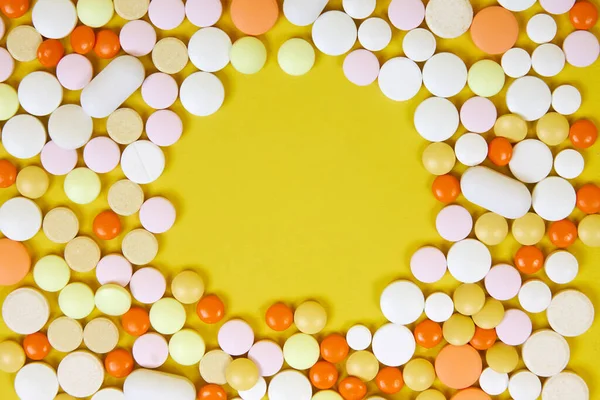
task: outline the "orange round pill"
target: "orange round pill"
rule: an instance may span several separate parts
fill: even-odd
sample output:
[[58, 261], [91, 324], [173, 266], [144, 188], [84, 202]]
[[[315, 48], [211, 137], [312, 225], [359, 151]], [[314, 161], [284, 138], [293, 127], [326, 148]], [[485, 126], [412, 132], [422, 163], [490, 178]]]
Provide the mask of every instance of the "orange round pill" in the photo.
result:
[[124, 330], [131, 335], [137, 337], [142, 335], [146, 333], [150, 326], [150, 321], [148, 312], [145, 309], [137, 307], [133, 307], [123, 315], [121, 321]]
[[16, 181], [17, 173], [17, 169], [13, 163], [3, 158], [0, 162], [0, 188], [7, 188], [13, 185]]
[[73, 30], [70, 36], [70, 42], [74, 52], [81, 54], [86, 54], [93, 50], [96, 40], [95, 34], [92, 28], [84, 25], [80, 25]]
[[40, 45], [37, 50], [37, 57], [40, 63], [45, 67], [55, 67], [63, 57], [65, 52], [64, 48], [62, 44], [59, 40], [53, 39], [48, 39], [43, 41]]
[[517, 20], [512, 12], [500, 6], [492, 6], [483, 9], [476, 14], [472, 22], [470, 30], [471, 36], [473, 41], [478, 48], [488, 54], [501, 54], [513, 47], [517, 40], [519, 33], [519, 28]]
[[381, 369], [380, 370], [375, 379], [376, 385], [380, 391], [386, 394], [394, 394], [399, 392], [403, 388], [404, 384], [402, 373], [398, 368], [390, 367], [386, 367]]
[[436, 346], [441, 342], [443, 338], [443, 334], [442, 327], [437, 323], [428, 319], [426, 319], [418, 324], [415, 328], [414, 333], [415, 339], [418, 344], [423, 347], [428, 349], [432, 348]]
[[566, 219], [550, 223], [548, 230], [548, 235], [551, 242], [556, 246], [560, 248], [565, 248], [573, 244], [577, 238], [577, 229], [576, 225], [572, 222]]
[[37, 332], [26, 336], [23, 342], [23, 348], [25, 353], [30, 360], [38, 361], [43, 359], [49, 354], [51, 347], [50, 343], [45, 334], [40, 332]]
[[469, 388], [456, 393], [450, 400], [491, 400], [491, 397], [486, 393], [480, 389], [476, 388]]
[[596, 7], [591, 3], [587, 1], [579, 1], [572, 7], [569, 13], [570, 20], [572, 24], [576, 29], [581, 30], [587, 30], [592, 28], [596, 23], [598, 19], [598, 12]]
[[571, 142], [575, 148], [583, 149], [588, 148], [593, 145], [596, 141], [598, 136], [598, 132], [596, 127], [594, 123], [588, 120], [578, 120], [571, 125], [569, 133], [569, 137]]
[[492, 163], [498, 166], [506, 166], [510, 161], [512, 157], [513, 148], [509, 140], [503, 137], [496, 137], [489, 143], [488, 148], [488, 157]]
[[202, 387], [198, 392], [197, 399], [200, 400], [227, 400], [227, 394], [223, 388], [215, 384], [209, 384]]
[[29, 0], [2, 0], [0, 3], [0, 9], [6, 17], [11, 18], [18, 18], [24, 15], [29, 9], [30, 3], [29, 5]]
[[93, 231], [96, 236], [100, 239], [105, 240], [110, 240], [115, 238], [121, 233], [122, 229], [121, 223], [118, 215], [114, 211], [108, 210], [100, 213], [96, 216], [93, 222]]
[[276, 303], [269, 307], [267, 311], [265, 316], [266, 324], [272, 329], [276, 331], [284, 331], [289, 328], [292, 324], [294, 320], [294, 315], [292, 309], [286, 305], [282, 303]]
[[583, 212], [587, 214], [594, 214], [600, 212], [600, 187], [593, 184], [586, 184], [577, 190], [576, 199], [576, 203], [577, 207]]
[[338, 334], [331, 334], [323, 339], [320, 345], [320, 350], [322, 358], [327, 361], [331, 363], [338, 363], [344, 360], [347, 356], [349, 351], [349, 347], [347, 342], [345, 338]]
[[106, 29], [99, 32], [96, 37], [96, 41], [94, 47], [94, 51], [98, 57], [106, 59], [112, 58], [116, 56], [120, 50], [120, 43], [118, 35], [110, 30]]
[[362, 400], [366, 396], [367, 390], [366, 384], [362, 382], [359, 378], [353, 377], [347, 377], [340, 381], [338, 386], [338, 390], [341, 396], [346, 400]]
[[218, 296], [214, 295], [209, 295], [204, 297], [198, 302], [197, 306], [196, 311], [198, 315], [202, 321], [209, 324], [213, 324], [218, 322], [224, 317], [225, 309], [224, 304]]
[[26, 247], [20, 242], [14, 241], [7, 238], [2, 238], [0, 241], [0, 286], [7, 286], [16, 284], [25, 278], [31, 267], [31, 258]]
[[108, 353], [105, 359], [104, 365], [106, 370], [108, 374], [116, 378], [123, 378], [127, 376], [132, 372], [134, 365], [134, 361], [131, 353], [126, 350], [122, 349], [117, 349]]
[[332, 363], [325, 361], [320, 361], [313, 365], [310, 369], [309, 373], [309, 377], [311, 382], [316, 388], [324, 390], [325, 389], [329, 389], [334, 386], [337, 381], [338, 377], [338, 372], [336, 368]]
[[442, 383], [451, 388], [456, 389], [464, 389], [474, 384], [480, 377], [482, 370], [482, 360], [480, 354], [472, 346], [468, 345], [459, 346], [447, 345], [439, 353], [435, 361], [435, 370], [438, 377]]
[[533, 274], [539, 271], [543, 267], [544, 259], [543, 254], [541, 250], [534, 246], [522, 246], [516, 253], [514, 258], [514, 262], [516, 267], [521, 273], [528, 274]]
[[276, 0], [233, 0], [230, 7], [230, 11], [233, 23], [239, 30], [248, 35], [258, 36], [263, 34], [270, 30], [275, 24], [278, 18], [279, 12], [278, 4]]
[[436, 177], [432, 185], [432, 191], [435, 198], [439, 201], [443, 203], [451, 203], [456, 200], [460, 193], [460, 183], [458, 179], [452, 175], [447, 174]]
[[476, 327], [475, 333], [473, 337], [470, 342], [471, 346], [478, 350], [486, 350], [493, 346], [497, 339], [496, 329], [483, 329], [479, 327]]

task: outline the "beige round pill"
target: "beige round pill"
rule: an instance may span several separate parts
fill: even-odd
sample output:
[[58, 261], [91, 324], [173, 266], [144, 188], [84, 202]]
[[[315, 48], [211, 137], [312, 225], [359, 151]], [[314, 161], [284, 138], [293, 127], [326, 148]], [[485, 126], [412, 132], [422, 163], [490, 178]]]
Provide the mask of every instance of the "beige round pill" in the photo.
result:
[[43, 220], [42, 229], [47, 238], [54, 243], [61, 244], [67, 243], [75, 238], [79, 230], [79, 222], [77, 217], [73, 211], [65, 207], [58, 207], [49, 211], [45, 216]]
[[114, 6], [116, 13], [124, 19], [129, 20], [134, 20], [142, 18], [146, 14], [148, 10], [149, 4], [149, 0], [114, 0]]
[[156, 68], [163, 73], [172, 74], [180, 72], [187, 65], [188, 59], [188, 54], [186, 45], [179, 39], [171, 37], [166, 37], [157, 42], [152, 52], [152, 60]]
[[130, 231], [124, 238], [122, 242], [122, 252], [129, 262], [135, 265], [145, 265], [150, 263], [156, 256], [158, 252], [158, 242], [156, 238], [152, 233], [140, 228]]
[[219, 350], [213, 350], [206, 353], [200, 362], [199, 369], [201, 377], [208, 383], [223, 385], [227, 383], [225, 371], [232, 361], [232, 357], [223, 351]]
[[111, 186], [108, 192], [108, 202], [111, 209], [116, 213], [122, 216], [129, 216], [134, 214], [139, 211], [144, 201], [144, 195], [143, 191], [139, 185], [129, 180], [125, 179], [116, 182]]
[[47, 336], [51, 346], [58, 351], [68, 353], [73, 351], [79, 347], [83, 339], [83, 330], [81, 324], [77, 321], [68, 317], [64, 316], [58, 318], [51, 322], [48, 328]]
[[27, 25], [20, 25], [11, 30], [7, 36], [6, 47], [14, 59], [21, 62], [26, 62], [35, 60], [37, 57], [37, 50], [42, 41], [42, 37], [34, 27]]
[[85, 236], [79, 236], [69, 242], [66, 246], [64, 252], [64, 259], [72, 270], [79, 272], [88, 272], [94, 269], [100, 260], [101, 254], [98, 244], [90, 238]]
[[87, 348], [97, 354], [104, 354], [110, 352], [117, 346], [119, 338], [119, 331], [116, 325], [109, 319], [101, 317], [91, 320], [85, 327], [83, 331], [83, 340]]
[[122, 108], [115, 111], [107, 117], [106, 128], [109, 135], [115, 142], [123, 145], [127, 145], [133, 143], [141, 137], [143, 129], [143, 121], [140, 115], [135, 110], [128, 108]]

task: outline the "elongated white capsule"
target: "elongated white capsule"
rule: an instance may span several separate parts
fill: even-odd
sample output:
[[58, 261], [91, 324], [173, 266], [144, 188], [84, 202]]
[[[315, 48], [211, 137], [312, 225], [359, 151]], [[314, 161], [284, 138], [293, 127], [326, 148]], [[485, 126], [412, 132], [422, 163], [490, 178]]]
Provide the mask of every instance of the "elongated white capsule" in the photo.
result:
[[123, 388], [124, 395], [127, 400], [196, 400], [196, 390], [193, 384], [186, 378], [176, 375], [145, 369], [137, 369], [130, 374], [125, 380]]

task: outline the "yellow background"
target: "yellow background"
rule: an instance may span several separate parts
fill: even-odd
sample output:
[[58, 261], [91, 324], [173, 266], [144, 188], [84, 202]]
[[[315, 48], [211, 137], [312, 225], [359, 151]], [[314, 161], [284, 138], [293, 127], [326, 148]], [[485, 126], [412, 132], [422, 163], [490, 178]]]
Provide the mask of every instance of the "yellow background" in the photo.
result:
[[[341, 71], [343, 57], [328, 57], [318, 53], [316, 65], [306, 77], [289, 77], [278, 68], [275, 55], [281, 43], [292, 37], [310, 38], [310, 28], [293, 27], [282, 15], [275, 28], [262, 38], [270, 55], [264, 70], [253, 76], [242, 75], [229, 66], [216, 74], [225, 85], [226, 99], [221, 111], [207, 118], [194, 118], [184, 112], [179, 102], [174, 108], [184, 120], [185, 134], [175, 146], [166, 149], [167, 167], [159, 181], [143, 188], [147, 197], [163, 194], [174, 202], [179, 215], [173, 230], [159, 236], [160, 253], [152, 264], [162, 270], [169, 281], [179, 270], [194, 269], [206, 279], [207, 292], [220, 294], [227, 306], [227, 318], [241, 317], [253, 324], [259, 338], [274, 338], [281, 342], [294, 330], [278, 336], [265, 327], [263, 315], [269, 304], [282, 300], [294, 306], [307, 299], [316, 299], [326, 306], [330, 318], [324, 333], [343, 332], [354, 323], [364, 323], [373, 330], [385, 322], [377, 304], [382, 289], [394, 279], [412, 279], [408, 265], [411, 254], [422, 245], [434, 244], [446, 251], [450, 244], [441, 240], [434, 229], [435, 214], [443, 207], [429, 193], [433, 178], [423, 168], [419, 159], [426, 145], [413, 128], [412, 115], [418, 103], [429, 95], [423, 87], [416, 99], [400, 104], [383, 97], [376, 83], [362, 88], [348, 82]], [[107, 208], [106, 189], [123, 174], [119, 170], [102, 177], [103, 193], [91, 206], [79, 207], [67, 201], [62, 189], [63, 177], [51, 177], [51, 189], [39, 203], [44, 213], [59, 205], [67, 205], [80, 216], [81, 234], [91, 234], [91, 221], [98, 212]], [[591, 389], [593, 398], [598, 396], [600, 375], [596, 366], [600, 353], [597, 339], [600, 329], [597, 323], [582, 338], [568, 339], [573, 355], [569, 367], [585, 378]], [[552, 89], [562, 83], [572, 83], [582, 90], [584, 105], [575, 117], [592, 118], [600, 102], [600, 63], [582, 70], [568, 66], [551, 84]], [[571, 249], [580, 260], [580, 275], [569, 287], [580, 288], [599, 306], [600, 296], [596, 283], [600, 278], [596, 262], [600, 251], [586, 248], [579, 242]], [[469, 65], [486, 56], [475, 48], [467, 34], [454, 41], [438, 40], [438, 51], [454, 51]], [[35, 261], [46, 254], [62, 254], [63, 246], [54, 245], [41, 233], [27, 243]], [[587, 165], [584, 175], [576, 183], [591, 181], [600, 173], [599, 144], [584, 152]], [[200, 330], [211, 349], [216, 346], [216, 328], [203, 325], [189, 305], [187, 326]], [[511, 238], [493, 252], [495, 262], [509, 262], [519, 245]], [[404, 33], [394, 29], [392, 44], [380, 54], [380, 62], [402, 54], [401, 41]], [[17, 399], [12, 388], [14, 374], [0, 374], [0, 399]], [[162, 370], [186, 374], [200, 387], [201, 381], [196, 366], [183, 368], [170, 361]], [[450, 292], [458, 283], [448, 276], [438, 285], [420, 285], [426, 295], [438, 290]], [[15, 86], [27, 72], [41, 68], [37, 61], [18, 65], [16, 74], [8, 81]], [[159, 37], [176, 36], [186, 41], [196, 29], [187, 22], [172, 33], [159, 32]], [[565, 14], [556, 18], [561, 28], [555, 43], [559, 44], [572, 29]], [[218, 24], [235, 40], [243, 35], [234, 29], [227, 12]], [[137, 94], [125, 104], [137, 108], [145, 119], [151, 113]], [[72, 281], [86, 281], [95, 290], [98, 286], [93, 273], [72, 275]], [[101, 245], [104, 254], [119, 251], [121, 237]], [[56, 294], [45, 293], [52, 306], [52, 319], [60, 315]], [[517, 15], [523, 32], [528, 17], [539, 11], [539, 7]], [[15, 187], [0, 191], [0, 203], [17, 194]], [[124, 221], [125, 232], [140, 225], [136, 215]], [[494, 99], [500, 114], [507, 112], [503, 99], [504, 91]], [[0, 338], [21, 340], [0, 324]], [[472, 95], [467, 89], [453, 100], [458, 106]], [[95, 120], [95, 135], [105, 135], [104, 121]], [[535, 329], [547, 326], [544, 315], [534, 317]], [[532, 52], [534, 45], [522, 35], [518, 44]], [[190, 64], [176, 77], [179, 83], [195, 68]], [[377, 8], [376, 16], [386, 17], [387, 0]], [[56, 367], [62, 355], [53, 351], [48, 360]], [[405, 387], [397, 398], [415, 398], [415, 394]], [[123, 332], [121, 345], [129, 347], [133, 339]], [[476, 11], [494, 1], [473, 1]], [[76, 102], [78, 93], [67, 93], [65, 103]], [[17, 162], [19, 168], [40, 162], [35, 159]], [[149, 74], [155, 71], [148, 56], [143, 58]], [[14, 287], [0, 288], [0, 302]], [[116, 16], [110, 23], [115, 29], [125, 22]], [[107, 379], [106, 385], [122, 385], [122, 380]], [[436, 350], [420, 353], [433, 361]], [[332, 1], [329, 8], [339, 9], [341, 1]], [[547, 254], [552, 247], [545, 241], [542, 248]], [[33, 285], [30, 274], [23, 284]], [[28, 15], [15, 23], [28, 23]], [[578, 221], [582, 216], [576, 211], [572, 217]], [[530, 136], [534, 136], [534, 124], [530, 124]], [[483, 210], [469, 207], [479, 216]], [[541, 271], [535, 276], [548, 281]], [[97, 71], [100, 64], [91, 56]], [[7, 156], [0, 147], [0, 158]], [[564, 287], [550, 285], [554, 291]], [[454, 139], [465, 130], [461, 127]]]

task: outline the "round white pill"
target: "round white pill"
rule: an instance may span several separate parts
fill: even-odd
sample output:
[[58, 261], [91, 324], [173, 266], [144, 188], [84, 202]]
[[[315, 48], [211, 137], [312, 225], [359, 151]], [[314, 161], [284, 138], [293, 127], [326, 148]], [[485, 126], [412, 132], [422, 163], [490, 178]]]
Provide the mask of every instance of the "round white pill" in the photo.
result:
[[179, 94], [182, 104], [187, 111], [196, 116], [207, 116], [213, 114], [220, 109], [224, 101], [225, 94], [223, 85], [218, 77], [210, 73], [204, 72], [197, 72], [188, 76], [181, 85]]
[[452, 298], [448, 295], [439, 291], [428, 296], [425, 302], [425, 313], [427, 317], [431, 320], [435, 322], [443, 322], [449, 319], [452, 315], [454, 311], [454, 304]]
[[288, 20], [288, 21], [297, 26], [307, 26], [312, 24], [317, 19], [328, 3], [328, 0], [283, 0], [283, 13]]
[[433, 142], [442, 142], [452, 137], [457, 130], [459, 125], [459, 113], [455, 105], [447, 99], [438, 97], [430, 97], [421, 102], [417, 108], [414, 115], [414, 124], [417, 131], [424, 139]]
[[550, 305], [547, 310], [547, 315], [548, 321], [553, 330], [565, 337], [574, 337], [579, 336], [586, 332], [592, 325], [594, 318], [594, 306], [587, 296], [578, 290], [566, 290], [559, 293], [554, 296]]
[[570, 115], [575, 113], [580, 107], [582, 102], [582, 98], [581, 94], [578, 89], [571, 85], [562, 85], [556, 88], [552, 94], [552, 108], [557, 112], [563, 115]]
[[536, 0], [499, 0], [498, 3], [503, 7], [511, 11], [518, 12], [526, 10], [533, 6], [536, 2]]
[[406, 56], [416, 62], [421, 62], [426, 61], [434, 55], [436, 48], [436, 40], [434, 35], [428, 30], [421, 28], [417, 28], [408, 32], [404, 37], [402, 44], [403, 49]]
[[519, 78], [525, 76], [530, 71], [531, 67], [531, 57], [527, 51], [521, 48], [516, 47], [508, 50], [502, 57], [501, 65], [506, 75], [513, 78]]
[[536, 139], [526, 139], [516, 144], [513, 149], [513, 154], [509, 164], [509, 168], [512, 174], [519, 180], [525, 183], [535, 183], [540, 181], [548, 176], [552, 169], [553, 159], [551, 151], [546, 144]]
[[37, 31], [43, 36], [50, 39], [60, 39], [69, 35], [75, 27], [78, 21], [77, 12], [74, 3], [69, 0], [44, 0], [35, 2], [32, 11], [32, 22]]
[[579, 267], [578, 262], [574, 255], [564, 250], [557, 250], [547, 256], [544, 265], [544, 269], [549, 279], [553, 282], [559, 284], [566, 284], [571, 282], [577, 276]]
[[454, 243], [448, 252], [447, 257], [448, 269], [454, 278], [463, 283], [475, 283], [480, 281], [485, 278], [491, 267], [492, 261], [490, 251], [484, 244], [477, 240], [473, 239], [467, 239]]
[[565, 149], [558, 153], [554, 161], [554, 168], [557, 174], [562, 177], [566, 179], [573, 179], [577, 177], [582, 173], [584, 169], [585, 163], [583, 156], [577, 151], [573, 149]]
[[342, 5], [345, 12], [350, 16], [355, 19], [364, 19], [368, 17], [375, 11], [376, 5], [376, 0], [343, 0]]
[[540, 44], [547, 43], [553, 40], [556, 35], [557, 31], [557, 25], [555, 21], [551, 16], [547, 14], [542, 13], [534, 16], [528, 21], [526, 29], [527, 34], [530, 39], [535, 43]]
[[381, 294], [380, 301], [380, 307], [385, 317], [391, 322], [401, 325], [406, 325], [414, 322], [422, 315], [424, 308], [424, 296], [420, 288], [415, 284], [406, 280], [398, 280], [388, 285]]
[[362, 22], [358, 30], [358, 39], [361, 45], [366, 49], [372, 51], [379, 51], [387, 47], [391, 40], [392, 36], [392, 31], [389, 24], [384, 20], [380, 18], [370, 18]]
[[58, 80], [55, 76], [47, 72], [39, 71], [29, 73], [20, 82], [18, 89], [18, 98], [20, 103], [24, 110], [33, 115], [38, 116], [43, 116], [48, 115], [58, 108], [63, 98], [63, 89]]
[[538, 46], [533, 52], [532, 57], [532, 67], [535, 72], [544, 77], [552, 77], [558, 75], [563, 70], [566, 61], [564, 52], [559, 46], [549, 43]]
[[104, 369], [100, 360], [94, 355], [86, 351], [76, 351], [69, 354], [63, 358], [58, 367], [57, 374], [59, 383], [62, 389], [68, 394], [78, 398], [91, 396], [99, 390], [102, 385], [104, 378]]
[[34, 237], [40, 230], [42, 223], [42, 213], [38, 205], [33, 201], [24, 197], [14, 197], [4, 202], [0, 207], [0, 231], [8, 238], [15, 241], [25, 241]]
[[132, 182], [140, 184], [145, 184], [153, 182], [161, 176], [165, 166], [165, 159], [164, 154], [160, 147], [149, 141], [145, 140], [139, 140], [127, 146], [124, 150], [121, 157], [121, 167], [126, 177]]
[[440, 97], [451, 97], [459, 93], [465, 86], [467, 82], [468, 72], [465, 64], [460, 57], [448, 52], [444, 52], [436, 54], [427, 60], [423, 68], [423, 82], [426, 88], [434, 95]]
[[72, 104], [68, 104], [59, 107], [51, 114], [48, 123], [48, 131], [49, 135], [56, 145], [61, 148], [67, 150], [74, 150], [82, 147], [90, 140], [93, 130], [93, 122], [91, 117], [87, 115], [79, 105]]
[[366, 326], [358, 324], [353, 326], [347, 331], [346, 335], [346, 339], [350, 348], [356, 351], [366, 350], [371, 344], [372, 336], [371, 332]]
[[379, 328], [373, 335], [372, 347], [373, 353], [380, 363], [387, 366], [394, 367], [400, 366], [408, 362], [414, 355], [416, 348], [416, 343], [413, 333], [405, 326], [392, 323], [388, 323]]
[[271, 379], [268, 389], [268, 398], [271, 400], [310, 400], [312, 396], [312, 387], [308, 378], [300, 372], [295, 370], [285, 370], [280, 372]]
[[521, 307], [526, 311], [530, 313], [539, 313], [547, 309], [552, 299], [552, 293], [547, 284], [540, 280], [529, 280], [523, 284], [519, 291], [518, 297]]
[[15, 290], [8, 294], [2, 305], [2, 317], [4, 322], [9, 329], [17, 334], [28, 335], [37, 332], [43, 328], [49, 318], [50, 312], [48, 302], [41, 292], [31, 288], [23, 287]]
[[508, 107], [511, 112], [520, 116], [527, 121], [533, 121], [537, 120], [547, 113], [550, 107], [552, 98], [551, 92], [547, 84], [539, 78], [531, 76], [525, 76], [515, 80], [508, 89], [506, 96], [506, 102]]
[[405, 101], [414, 97], [420, 90], [422, 83], [422, 78], [421, 71], [415, 62], [407, 58], [401, 57], [395, 57], [384, 63], [380, 70], [378, 77], [378, 84], [383, 94], [387, 97], [395, 101]]
[[312, 29], [312, 36], [315, 46], [322, 52], [327, 55], [336, 56], [342, 55], [351, 50], [355, 43], [357, 38], [357, 29], [355, 23], [351, 17], [345, 13], [340, 11], [327, 11], [320, 16], [314, 23]]
[[481, 135], [474, 133], [466, 133], [457, 140], [455, 144], [455, 150], [456, 158], [463, 164], [467, 166], [473, 166], [481, 164], [486, 159], [488, 151], [488, 145], [485, 139]]
[[449, 39], [456, 38], [467, 32], [473, 20], [473, 9], [470, 0], [430, 0], [426, 7], [425, 19], [427, 25], [432, 32], [439, 37]]
[[479, 380], [479, 384], [482, 390], [486, 393], [492, 396], [496, 396], [501, 394], [505, 392], [508, 387], [509, 382], [509, 378], [507, 373], [499, 373], [488, 367], [483, 370], [480, 376]]
[[515, 400], [535, 400], [539, 398], [542, 388], [541, 382], [538, 376], [526, 370], [515, 372], [510, 378], [508, 388], [510, 396]]
[[589, 389], [586, 383], [582, 378], [575, 374], [570, 372], [563, 372], [551, 377], [545, 382], [542, 391], [542, 400], [561, 400], [565, 399], [574, 400], [589, 400], [590, 396]]
[[266, 393], [267, 389], [267, 385], [265, 379], [260, 376], [257, 382], [251, 389], [243, 391], [241, 389], [238, 393], [242, 400], [262, 400]]
[[566, 340], [561, 335], [551, 330], [548, 329], [535, 332], [527, 339], [522, 348], [522, 358], [525, 365], [531, 372], [540, 377], [547, 377], [555, 375], [562, 371], [568, 364], [570, 357], [570, 349]]
[[190, 39], [188, 45], [188, 53], [190, 61], [199, 69], [206, 72], [216, 72], [226, 67], [230, 61], [230, 51], [232, 47], [232, 42], [229, 36], [221, 29], [214, 27], [209, 27], [198, 30]]
[[57, 394], [59, 389], [59, 385], [55, 370], [47, 364], [40, 362], [35, 362], [26, 365], [19, 370], [15, 377], [14, 386], [17, 396], [22, 400], [53, 400]]
[[576, 200], [576, 193], [572, 185], [565, 179], [558, 177], [548, 177], [537, 184], [534, 188], [532, 194], [532, 206], [534, 210], [539, 216], [548, 221], [558, 221], [567, 218], [575, 208]]
[[46, 142], [46, 131], [44, 126], [38, 118], [27, 114], [20, 114], [9, 119], [5, 124], [2, 131], [2, 143], [7, 153], [16, 158], [23, 159], [28, 159], [40, 154]]

